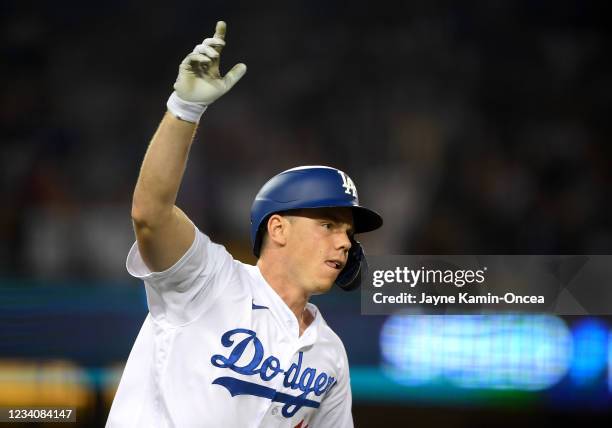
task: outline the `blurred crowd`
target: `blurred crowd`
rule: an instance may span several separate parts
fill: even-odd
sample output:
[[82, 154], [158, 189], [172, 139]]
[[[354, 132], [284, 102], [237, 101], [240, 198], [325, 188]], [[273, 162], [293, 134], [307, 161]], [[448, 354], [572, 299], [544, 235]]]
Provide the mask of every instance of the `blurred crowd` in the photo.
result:
[[147, 144], [164, 112], [180, 60], [202, 39], [211, 35], [217, 18], [228, 21], [227, 46], [221, 61], [224, 71], [240, 60], [249, 66], [245, 78], [204, 114], [177, 203], [200, 227], [242, 260], [253, 261], [248, 237], [250, 204], [260, 186], [273, 174], [301, 164], [327, 164], [346, 170], [357, 184], [362, 202], [383, 214], [385, 227], [363, 239], [370, 254], [607, 253], [612, 249], [610, 107], [612, 99], [612, 73], [607, 59], [608, 43], [605, 15], [594, 2], [404, 2], [287, 2], [243, 3], [232, 8], [223, 2], [140, 2], [111, 0], [103, 2], [4, 2], [0, 5], [1, 65], [0, 120], [1, 142], [0, 276], [43, 279], [126, 279], [124, 261], [133, 239], [130, 218], [131, 195]]

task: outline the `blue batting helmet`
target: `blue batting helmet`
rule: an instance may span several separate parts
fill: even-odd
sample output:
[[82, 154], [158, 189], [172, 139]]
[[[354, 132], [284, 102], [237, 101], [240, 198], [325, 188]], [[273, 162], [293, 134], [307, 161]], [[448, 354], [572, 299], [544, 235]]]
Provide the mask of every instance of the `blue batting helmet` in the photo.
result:
[[[260, 254], [262, 236], [265, 231], [267, 220], [272, 214], [291, 210], [315, 208], [351, 207], [353, 216], [353, 227], [355, 233], [369, 232], [382, 226], [383, 221], [380, 215], [373, 211], [359, 205], [356, 186], [348, 175], [337, 169], [325, 166], [303, 166], [287, 170], [271, 178], [260, 190], [256, 196], [251, 208], [251, 239], [253, 252], [257, 258]], [[362, 273], [367, 269], [367, 262], [360, 243], [353, 238], [346, 265], [334, 283], [347, 291], [359, 287]]]

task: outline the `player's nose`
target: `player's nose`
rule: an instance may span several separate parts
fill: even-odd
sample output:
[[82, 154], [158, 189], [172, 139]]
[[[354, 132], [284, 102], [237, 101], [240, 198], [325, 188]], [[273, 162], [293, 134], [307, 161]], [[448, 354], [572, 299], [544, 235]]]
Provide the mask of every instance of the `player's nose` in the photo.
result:
[[342, 232], [343, 233], [339, 233], [336, 242], [336, 247], [338, 250], [342, 250], [346, 252], [351, 248], [352, 244], [349, 236], [348, 233]]

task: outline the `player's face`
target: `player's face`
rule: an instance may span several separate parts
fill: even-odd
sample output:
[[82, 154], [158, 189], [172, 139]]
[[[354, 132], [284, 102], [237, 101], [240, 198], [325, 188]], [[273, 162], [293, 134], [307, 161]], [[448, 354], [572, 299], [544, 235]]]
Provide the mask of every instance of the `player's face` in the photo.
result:
[[288, 238], [287, 245], [288, 262], [287, 267], [308, 294], [320, 294], [329, 290], [346, 263], [348, 252], [351, 246], [350, 238], [353, 233], [353, 223], [352, 212], [350, 208], [323, 208], [319, 209], [305, 209], [293, 214], [291, 218], [291, 231]]

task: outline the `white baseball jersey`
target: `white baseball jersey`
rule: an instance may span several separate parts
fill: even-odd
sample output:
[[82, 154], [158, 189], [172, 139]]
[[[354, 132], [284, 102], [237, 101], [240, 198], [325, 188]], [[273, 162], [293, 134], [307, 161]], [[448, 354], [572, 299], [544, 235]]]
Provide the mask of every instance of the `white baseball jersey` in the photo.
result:
[[132, 246], [127, 259], [127, 268], [131, 275], [144, 280], [149, 311], [128, 359], [107, 422], [107, 427], [232, 427], [341, 428], [353, 426], [348, 361], [342, 342], [326, 323], [316, 307], [308, 302], [307, 307], [315, 319], [300, 337], [296, 316], [262, 276], [257, 266], [247, 265], [233, 259], [223, 246], [211, 242], [207, 236], [196, 229], [196, 236], [189, 250], [174, 266], [163, 272], [150, 272], [142, 260], [136, 244]]

